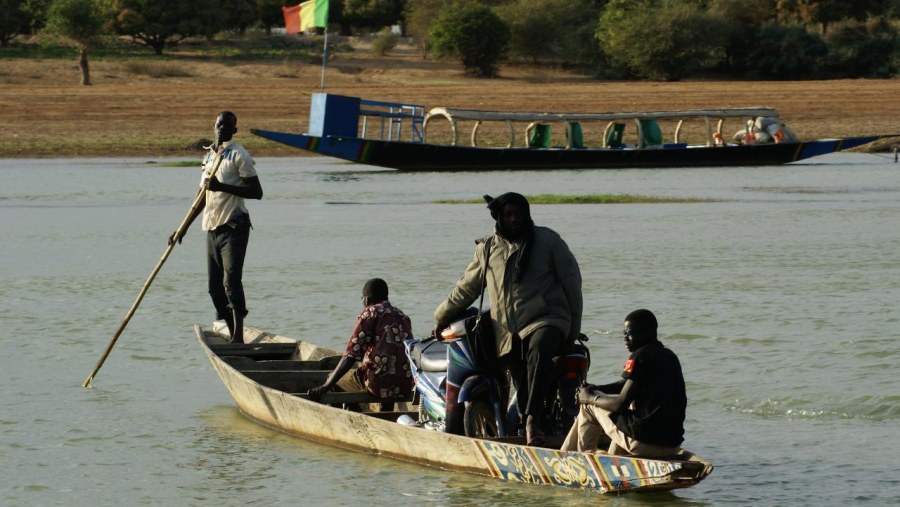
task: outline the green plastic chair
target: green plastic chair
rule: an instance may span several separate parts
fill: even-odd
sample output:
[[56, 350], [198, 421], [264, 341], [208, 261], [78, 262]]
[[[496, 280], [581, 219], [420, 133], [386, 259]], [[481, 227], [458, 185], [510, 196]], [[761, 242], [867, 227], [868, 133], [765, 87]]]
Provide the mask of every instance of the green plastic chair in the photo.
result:
[[641, 142], [641, 148], [650, 146], [663, 144], [663, 138], [661, 129], [656, 120], [650, 119], [641, 119], [640, 122], [643, 134], [643, 138]]
[[548, 148], [550, 144], [551, 132], [550, 124], [536, 123], [534, 125], [528, 140], [529, 148]]
[[611, 148], [619, 148], [624, 146], [623, 141], [623, 136], [625, 125], [621, 123], [615, 123], [608, 129], [605, 140], [605, 146]]
[[584, 148], [583, 139], [583, 133], [582, 128], [579, 122], [568, 122], [567, 134], [568, 148], [575, 149], [580, 149]]

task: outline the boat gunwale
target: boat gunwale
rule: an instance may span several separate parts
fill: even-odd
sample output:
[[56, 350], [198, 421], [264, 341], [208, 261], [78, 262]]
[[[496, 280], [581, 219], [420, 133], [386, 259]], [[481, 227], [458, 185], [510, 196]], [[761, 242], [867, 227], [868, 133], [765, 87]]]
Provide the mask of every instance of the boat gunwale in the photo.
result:
[[754, 116], [779, 117], [777, 110], [768, 106], [753, 106], [755, 107], [708, 109], [632, 112], [616, 113], [612, 112], [596, 113], [555, 113], [498, 111], [445, 107], [432, 107], [425, 116], [426, 122], [430, 116], [444, 116], [452, 120], [509, 121], [531, 122], [538, 121], [607, 121], [641, 119], [683, 119], [708, 117], [713, 118], [729, 118]]

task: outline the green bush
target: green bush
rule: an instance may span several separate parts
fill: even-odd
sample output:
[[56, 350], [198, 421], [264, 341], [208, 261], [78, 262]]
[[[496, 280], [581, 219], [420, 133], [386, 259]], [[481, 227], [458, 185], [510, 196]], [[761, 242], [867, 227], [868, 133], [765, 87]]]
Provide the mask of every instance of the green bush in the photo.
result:
[[894, 76], [898, 70], [898, 52], [900, 52], [900, 40], [895, 29], [888, 23], [877, 19], [868, 25], [859, 24], [843, 25], [833, 30], [826, 36], [825, 41], [828, 47], [828, 68], [837, 77], [874, 77], [885, 78]]
[[820, 77], [822, 63], [827, 56], [828, 50], [823, 40], [818, 35], [812, 34], [800, 27], [770, 24], [763, 27], [757, 39], [748, 46], [747, 70], [750, 77], [761, 79], [792, 80], [799, 79], [814, 79]]
[[597, 63], [600, 58], [599, 45], [593, 35], [594, 26], [600, 14], [600, 10], [592, 0], [516, 0], [498, 7], [497, 13], [510, 29], [510, 57], [536, 64], [543, 62], [560, 63], [566, 65], [588, 65]]
[[772, 8], [772, 0], [743, 0], [739, 1], [725, 0], [717, 0], [710, 6], [710, 12], [721, 18], [726, 37], [723, 59], [721, 63], [721, 69], [733, 76], [739, 77], [744, 75], [748, 63], [747, 58], [748, 46], [755, 43], [764, 25], [776, 21], [777, 10]]
[[675, 0], [612, 0], [603, 11], [596, 35], [609, 61], [614, 68], [622, 69], [637, 77], [659, 80], [677, 80], [691, 75], [700, 70], [715, 67], [724, 59], [728, 33], [720, 15], [707, 12], [694, 4]]
[[441, 11], [429, 30], [429, 39], [432, 52], [438, 57], [453, 57], [460, 58], [467, 74], [483, 77], [496, 77], [498, 64], [503, 58], [508, 47], [510, 36], [509, 27], [488, 7], [472, 3], [451, 3]]
[[398, 38], [388, 26], [379, 31], [375, 37], [372, 44], [372, 52], [379, 56], [383, 56], [387, 54], [397, 46]]

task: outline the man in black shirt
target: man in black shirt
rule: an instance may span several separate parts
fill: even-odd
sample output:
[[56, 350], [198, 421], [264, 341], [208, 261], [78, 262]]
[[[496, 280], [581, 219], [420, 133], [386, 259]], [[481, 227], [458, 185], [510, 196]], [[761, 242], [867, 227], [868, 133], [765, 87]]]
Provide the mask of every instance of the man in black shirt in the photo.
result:
[[683, 440], [686, 403], [685, 386], [679, 359], [657, 339], [657, 320], [653, 313], [643, 308], [630, 313], [624, 320], [624, 341], [631, 354], [625, 363], [622, 378], [616, 382], [599, 386], [585, 384], [580, 387], [576, 395], [581, 410], [560, 450], [567, 451], [594, 451], [600, 438], [605, 434], [612, 441], [607, 452], [614, 455], [631, 454], [646, 457], [667, 457], [676, 454]]

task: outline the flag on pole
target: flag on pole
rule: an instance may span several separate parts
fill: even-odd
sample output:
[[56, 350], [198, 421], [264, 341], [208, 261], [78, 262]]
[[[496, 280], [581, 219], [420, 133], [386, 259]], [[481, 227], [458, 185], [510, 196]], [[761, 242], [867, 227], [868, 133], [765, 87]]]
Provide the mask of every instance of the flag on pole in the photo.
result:
[[329, 4], [329, 0], [309, 0], [300, 4], [301, 9], [300, 14], [300, 30], [304, 31], [314, 27], [327, 27]]
[[327, 27], [329, 4], [328, 0], [308, 0], [295, 6], [282, 7], [285, 23], [286, 33], [293, 34], [308, 30], [315, 27]]
[[287, 34], [295, 34], [300, 32], [300, 12], [301, 8], [300, 4], [295, 6], [283, 6], [282, 9], [285, 22], [285, 29]]

